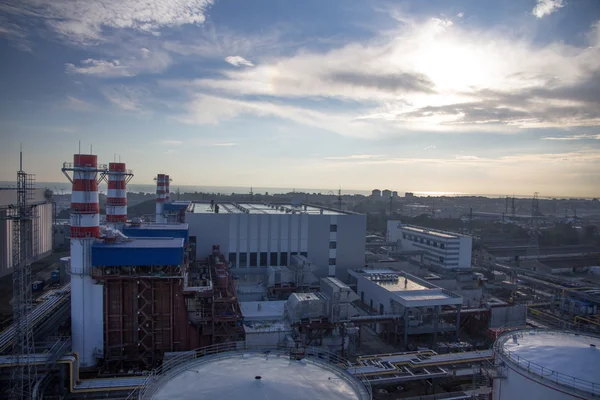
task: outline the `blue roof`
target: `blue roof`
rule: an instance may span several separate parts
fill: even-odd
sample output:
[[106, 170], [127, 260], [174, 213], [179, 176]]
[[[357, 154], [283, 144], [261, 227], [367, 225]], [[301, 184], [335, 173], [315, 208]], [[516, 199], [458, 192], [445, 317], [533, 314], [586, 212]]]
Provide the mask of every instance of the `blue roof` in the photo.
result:
[[153, 266], [182, 265], [184, 257], [184, 238], [134, 238], [133, 240], [114, 243], [108, 243], [100, 240], [95, 242], [92, 246], [92, 266], [102, 267], [103, 266]]
[[187, 223], [179, 223], [177, 224], [145, 224], [137, 226], [131, 225], [125, 226], [122, 231], [125, 236], [132, 237], [136, 237], [143, 238], [141, 237], [154, 238], [158, 237], [167, 238], [171, 237], [178, 238], [183, 238], [187, 243], [189, 227]]
[[191, 202], [192, 201], [174, 201], [176, 202], [166, 203], [164, 205], [164, 211], [178, 211], [183, 209], [183, 210], [187, 209], [187, 208]]

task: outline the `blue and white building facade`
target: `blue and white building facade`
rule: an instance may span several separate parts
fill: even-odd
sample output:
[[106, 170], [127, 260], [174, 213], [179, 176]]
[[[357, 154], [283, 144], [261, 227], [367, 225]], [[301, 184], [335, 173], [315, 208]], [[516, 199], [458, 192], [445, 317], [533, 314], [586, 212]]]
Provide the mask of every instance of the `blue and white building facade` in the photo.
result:
[[398, 243], [398, 251], [424, 251], [423, 261], [425, 265], [430, 265], [446, 269], [462, 269], [471, 267], [472, 247], [472, 237], [456, 233], [403, 224], [399, 221], [388, 221], [387, 230], [387, 241]]

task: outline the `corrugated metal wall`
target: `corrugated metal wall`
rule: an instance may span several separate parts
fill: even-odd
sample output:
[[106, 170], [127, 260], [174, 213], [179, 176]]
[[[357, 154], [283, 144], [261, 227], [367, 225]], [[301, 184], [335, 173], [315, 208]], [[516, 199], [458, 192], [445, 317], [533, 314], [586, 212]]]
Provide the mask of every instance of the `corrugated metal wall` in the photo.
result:
[[[34, 257], [34, 261], [49, 254], [52, 250], [52, 226], [53, 208], [52, 203], [43, 203], [37, 205], [36, 210], [37, 217], [35, 221], [37, 225], [37, 253]], [[0, 209], [0, 277], [4, 276], [12, 272], [12, 221], [6, 220], [7, 214], [7, 209]]]

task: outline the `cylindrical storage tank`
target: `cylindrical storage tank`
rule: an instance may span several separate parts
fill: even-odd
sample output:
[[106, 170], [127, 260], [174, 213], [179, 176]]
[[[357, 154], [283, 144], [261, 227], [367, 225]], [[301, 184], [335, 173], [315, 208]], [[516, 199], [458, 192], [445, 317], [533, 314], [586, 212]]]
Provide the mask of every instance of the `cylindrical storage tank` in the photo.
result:
[[166, 175], [162, 174], [158, 174], [156, 180], [157, 184], [156, 195], [156, 223], [165, 223], [164, 210], [164, 205], [166, 194], [166, 186], [165, 179]]
[[109, 168], [107, 174], [107, 182], [108, 186], [106, 204], [106, 211], [107, 223], [111, 224], [117, 227], [126, 222], [127, 216], [127, 200], [126, 187], [127, 181], [131, 175], [126, 168], [126, 164], [113, 162], [114, 163], [109, 163]]
[[322, 348], [298, 349], [296, 354], [292, 354], [290, 349], [265, 347], [250, 350], [223, 352], [227, 348], [235, 348], [235, 343], [227, 343], [193, 351], [163, 363], [159, 374], [154, 372], [139, 392], [138, 398], [162, 400], [181, 399], [239, 400], [258, 399], [277, 399], [296, 400], [317, 399], [340, 400], [371, 400], [371, 389], [367, 380], [348, 371], [349, 363]]
[[493, 384], [493, 400], [509, 400], [525, 398], [533, 400], [597, 399], [600, 394], [600, 373], [598, 367], [600, 363], [600, 337], [556, 330], [521, 330], [505, 333], [498, 338], [495, 345], [495, 359], [496, 369]]

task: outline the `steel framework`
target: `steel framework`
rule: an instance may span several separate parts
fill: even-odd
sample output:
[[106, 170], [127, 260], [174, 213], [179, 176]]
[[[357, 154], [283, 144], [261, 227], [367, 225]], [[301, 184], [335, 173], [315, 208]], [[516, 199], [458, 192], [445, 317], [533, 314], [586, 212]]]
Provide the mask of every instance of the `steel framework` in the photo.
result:
[[17, 201], [12, 213], [9, 217], [12, 221], [13, 307], [14, 344], [13, 353], [18, 366], [12, 369], [9, 396], [14, 399], [23, 399], [30, 398], [32, 389], [37, 379], [37, 371], [35, 365], [29, 362], [19, 363], [21, 358], [30, 359], [29, 355], [35, 353], [33, 331], [29, 319], [32, 306], [31, 279], [31, 261], [37, 252], [37, 235], [36, 208], [29, 203], [33, 200], [35, 176], [24, 172], [22, 166], [22, 153], [21, 151], [19, 171], [17, 173]]

